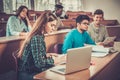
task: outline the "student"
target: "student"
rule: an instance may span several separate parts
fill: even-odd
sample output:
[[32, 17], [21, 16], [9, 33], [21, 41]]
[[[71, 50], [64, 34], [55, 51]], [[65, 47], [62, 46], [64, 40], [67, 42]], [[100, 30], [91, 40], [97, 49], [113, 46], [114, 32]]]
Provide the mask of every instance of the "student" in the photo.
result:
[[102, 45], [103, 43], [102, 42], [106, 39], [104, 38], [108, 37], [108, 35], [107, 30], [105, 26], [101, 24], [101, 20], [102, 21], [104, 17], [104, 13], [101, 9], [97, 9], [94, 13], [93, 22], [89, 25], [88, 30], [88, 32], [92, 39], [97, 43]]
[[68, 17], [63, 9], [64, 7], [62, 5], [58, 4], [55, 5], [55, 10], [53, 11], [53, 15], [54, 14], [61, 19], [68, 19]]
[[65, 12], [63, 12], [63, 6], [59, 4], [56, 4], [55, 7], [55, 11], [54, 9], [53, 13], [58, 19], [57, 23], [56, 27], [57, 25], [56, 30], [58, 30], [65, 25], [63, 23], [61, 20], [62, 19], [66, 19], [67, 17], [65, 14]]
[[25, 40], [24, 44], [23, 45], [18, 53], [18, 59], [19, 57], [18, 66], [18, 74], [19, 80], [33, 80], [33, 76], [36, 74], [46, 70], [47, 69], [55, 65], [53, 64], [55, 63], [52, 57], [52, 56], [56, 56], [58, 54], [47, 53], [46, 55], [46, 47], [44, 39], [45, 38], [44, 34], [46, 33], [50, 33], [50, 32], [54, 31], [57, 21], [57, 17], [53, 15], [53, 14], [49, 12], [46, 12], [42, 14], [36, 21], [31, 32], [29, 34]]
[[94, 42], [86, 31], [88, 27], [90, 19], [87, 15], [79, 15], [76, 19], [77, 28], [70, 31], [65, 37], [62, 50], [64, 54], [65, 53], [66, 53], [68, 49], [72, 48], [83, 47], [85, 43], [86, 44], [91, 44], [95, 45], [95, 42]]
[[16, 14], [17, 15], [12, 16], [8, 19], [6, 32], [6, 36], [11, 36], [16, 35], [23, 36], [27, 35], [31, 28], [31, 26], [30, 22], [28, 18], [28, 8], [25, 6], [20, 6], [17, 11]]

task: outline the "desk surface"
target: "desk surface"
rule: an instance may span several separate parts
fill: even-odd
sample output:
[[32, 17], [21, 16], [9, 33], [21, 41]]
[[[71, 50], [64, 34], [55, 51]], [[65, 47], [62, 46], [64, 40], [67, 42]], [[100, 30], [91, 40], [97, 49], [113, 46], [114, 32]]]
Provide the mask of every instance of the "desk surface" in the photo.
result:
[[25, 36], [11, 36], [7, 37], [0, 37], [0, 43], [5, 43], [17, 40], [20, 40], [25, 39]]
[[[12, 36], [6, 37], [7, 36], [3, 37], [0, 37], [0, 43], [5, 43], [17, 40], [20, 40], [25, 39], [26, 36]], [[53, 32], [54, 33], [45, 34], [46, 37], [49, 36], [60, 34], [67, 33], [72, 29], [64, 29], [66, 30], [61, 30]]]
[[94, 76], [95, 75], [99, 72], [104, 68], [105, 68], [106, 65], [111, 62], [111, 59], [112, 61], [115, 57], [116, 59], [116, 56], [120, 53], [112, 53], [114, 54], [110, 54], [105, 57], [98, 58], [96, 57], [92, 57], [92, 61], [96, 63], [95, 64], [90, 66], [90, 68], [82, 71], [80, 71], [66, 75], [59, 74], [54, 72], [48, 71], [50, 70], [45, 71], [34, 76], [34, 79], [40, 79], [41, 77], [41, 80], [87, 80]]

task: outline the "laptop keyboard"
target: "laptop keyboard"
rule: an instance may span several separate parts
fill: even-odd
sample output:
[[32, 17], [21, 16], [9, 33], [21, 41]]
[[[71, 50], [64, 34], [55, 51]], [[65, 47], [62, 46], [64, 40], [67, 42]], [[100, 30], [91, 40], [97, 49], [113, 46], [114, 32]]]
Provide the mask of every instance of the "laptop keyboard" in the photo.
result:
[[62, 69], [57, 69], [60, 71], [65, 72], [65, 68], [60, 68]]

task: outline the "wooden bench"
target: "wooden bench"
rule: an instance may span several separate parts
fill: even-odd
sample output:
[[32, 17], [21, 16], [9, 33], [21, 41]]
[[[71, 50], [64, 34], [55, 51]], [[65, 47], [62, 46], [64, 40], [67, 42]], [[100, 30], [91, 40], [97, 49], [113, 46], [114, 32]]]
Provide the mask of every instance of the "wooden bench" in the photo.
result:
[[117, 20], [103, 20], [101, 24], [108, 26], [112, 26], [117, 25], [119, 24]]
[[[75, 20], [71, 19], [65, 19], [67, 20], [62, 20], [62, 21], [64, 25], [64, 26], [71, 27], [76, 27], [76, 23]], [[117, 20], [104, 20], [100, 23], [106, 26], [110, 26], [119, 25], [119, 24]], [[90, 22], [92, 22], [91, 20]]]
[[[8, 72], [12, 69], [14, 69], [12, 68], [16, 65], [12, 63], [12, 59], [13, 61], [12, 57], [12, 53], [17, 50], [19, 49], [25, 38], [26, 37], [18, 36], [11, 36], [9, 37], [1, 37], [0, 40], [0, 74], [2, 74]], [[63, 43], [64, 37], [66, 34], [66, 33], [70, 31], [71, 30], [60, 30], [62, 31], [58, 31], [50, 34], [45, 34], [46, 49], [47, 52], [54, 52], [54, 50], [53, 46], [58, 43]]]
[[2, 37], [6, 35], [6, 25], [9, 17], [13, 15], [14, 14], [9, 14], [3, 13], [1, 14], [0, 12], [0, 37]]
[[68, 15], [68, 19], [77, 19], [75, 18], [79, 15], [85, 15], [92, 16], [92, 12], [79, 11], [67, 11], [66, 14]]
[[108, 35], [111, 36], [116, 36], [116, 41], [120, 41], [120, 32], [119, 34], [120, 30], [120, 25], [116, 25], [112, 26], [105, 26], [107, 27]]

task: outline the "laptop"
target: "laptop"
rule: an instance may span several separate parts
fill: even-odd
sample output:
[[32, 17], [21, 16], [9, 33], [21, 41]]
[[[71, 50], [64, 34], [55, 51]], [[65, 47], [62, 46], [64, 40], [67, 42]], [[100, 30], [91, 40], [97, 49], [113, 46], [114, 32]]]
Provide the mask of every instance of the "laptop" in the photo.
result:
[[87, 46], [85, 47], [76, 48], [68, 49], [67, 51], [66, 60], [67, 58], [66, 63], [66, 65], [58, 65], [54, 67], [53, 67], [49, 70], [55, 72], [62, 74], [67, 74], [78, 71], [89, 68], [90, 66], [91, 57], [92, 47], [91, 46]]

